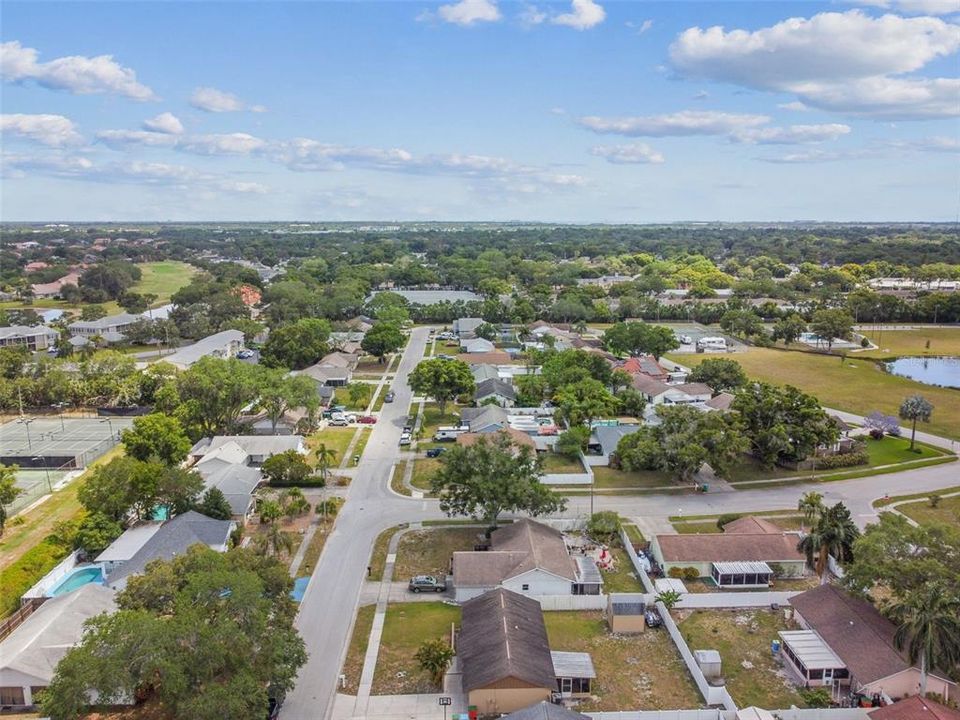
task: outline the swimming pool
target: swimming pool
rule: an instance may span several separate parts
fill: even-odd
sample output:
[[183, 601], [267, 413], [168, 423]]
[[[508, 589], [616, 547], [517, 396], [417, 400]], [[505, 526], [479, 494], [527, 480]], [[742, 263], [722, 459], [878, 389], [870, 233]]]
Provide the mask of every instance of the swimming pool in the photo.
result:
[[310, 580], [310, 577], [295, 578], [294, 587], [290, 594], [291, 598], [297, 603], [301, 602], [306, 591], [307, 586]]
[[103, 584], [103, 578], [101, 568], [97, 566], [86, 566], [75, 569], [55, 586], [48, 595], [54, 597], [68, 593], [92, 582]]

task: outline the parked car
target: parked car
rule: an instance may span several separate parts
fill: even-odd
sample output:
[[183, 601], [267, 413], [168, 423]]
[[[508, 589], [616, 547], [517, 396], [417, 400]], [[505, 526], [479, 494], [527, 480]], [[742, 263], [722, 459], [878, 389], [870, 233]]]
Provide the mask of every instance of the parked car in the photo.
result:
[[403, 446], [407, 446], [411, 444], [412, 438], [410, 432], [402, 432], [399, 442], [399, 445]]
[[391, 390], [385, 394], [384, 398], [384, 402], [387, 403], [391, 403], [395, 400], [395, 395], [393, 391]]
[[243, 349], [237, 353], [237, 359], [248, 359], [253, 358], [255, 354], [253, 350], [249, 349]]
[[363, 424], [375, 424], [377, 421], [377, 417], [370, 415], [362, 415], [357, 418], [356, 422]]
[[329, 421], [329, 426], [340, 427], [348, 426], [349, 422], [346, 416], [341, 413], [333, 413]]
[[447, 450], [444, 448], [431, 448], [426, 451], [426, 458], [436, 458], [443, 454]]
[[424, 591], [440, 592], [444, 592], [447, 588], [446, 580], [426, 575], [419, 575], [411, 578], [408, 585], [408, 589], [416, 594]]
[[659, 613], [656, 609], [649, 609], [645, 611], [645, 620], [647, 627], [654, 628], [661, 626], [663, 621]]

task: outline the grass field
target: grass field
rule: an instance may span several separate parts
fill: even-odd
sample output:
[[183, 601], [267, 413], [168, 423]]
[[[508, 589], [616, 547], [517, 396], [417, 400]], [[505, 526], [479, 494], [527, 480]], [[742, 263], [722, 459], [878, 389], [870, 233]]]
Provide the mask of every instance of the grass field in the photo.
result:
[[[806, 392], [813, 394], [826, 406], [864, 415], [876, 410], [896, 416], [901, 402], [908, 395], [919, 393], [928, 399], [935, 407], [930, 423], [918, 425], [918, 429], [945, 437], [960, 439], [960, 391], [926, 385], [886, 373], [870, 360], [852, 356], [843, 363], [839, 357], [805, 352], [793, 352], [762, 348], [750, 348], [731, 357], [741, 364], [750, 378], [782, 385], [791, 384]], [[682, 355], [669, 358], [684, 364], [696, 366], [707, 356], [701, 355]]]
[[941, 498], [936, 508], [932, 507], [929, 499], [898, 505], [895, 509], [917, 522], [921, 524], [940, 523], [950, 525], [960, 530], [960, 495], [951, 497]]
[[652, 630], [629, 636], [610, 634], [601, 612], [548, 612], [544, 614], [551, 651], [590, 652], [597, 676], [592, 685], [592, 697], [577, 707], [581, 711], [652, 710], [682, 708], [689, 709], [702, 707], [702, 700], [668, 634], [663, 630]]
[[738, 705], [772, 708], [806, 707], [795, 686], [789, 683], [770, 652], [770, 642], [777, 637], [777, 631], [789, 629], [782, 613], [765, 610], [751, 610], [729, 611], [712, 610], [676, 613], [679, 628], [691, 649], [715, 649], [720, 653], [727, 690]]
[[633, 568], [626, 551], [618, 547], [609, 549], [614, 558], [614, 567], [613, 571], [601, 570], [604, 583], [603, 592], [608, 593], [639, 593], [644, 592], [644, 588]]
[[542, 461], [544, 473], [555, 474], [577, 474], [584, 473], [585, 469], [579, 459], [574, 460], [555, 452], [547, 451], [538, 454]]
[[375, 541], [372, 551], [369, 565], [371, 569], [367, 579], [378, 581], [382, 579], [386, 563], [386, 558], [390, 540], [394, 534], [405, 526], [402, 525], [389, 528], [381, 532]]
[[193, 275], [197, 272], [197, 268], [184, 262], [174, 261], [159, 261], [140, 264], [136, 265], [142, 271], [142, 278], [131, 290], [136, 293], [157, 295], [154, 306], [162, 305], [169, 302], [171, 296], [189, 283]]
[[388, 606], [385, 619], [372, 690], [373, 694], [406, 694], [438, 692], [439, 688], [435, 687], [428, 676], [419, 666], [414, 655], [424, 641], [441, 637], [450, 642], [452, 626], [460, 624], [461, 608], [441, 603], [401, 603]]
[[313, 453], [322, 442], [326, 448], [335, 450], [336, 455], [330, 467], [338, 467], [343, 460], [344, 455], [357, 428], [347, 427], [328, 427], [311, 435], [306, 439], [309, 452], [308, 459], [312, 464], [316, 465], [316, 459]]
[[642, 488], [670, 486], [676, 484], [669, 474], [656, 471], [639, 471], [629, 472], [618, 470], [608, 467], [593, 467], [596, 488], [629, 488], [638, 487]]
[[417, 458], [414, 462], [414, 468], [411, 480], [411, 484], [415, 487], [428, 493], [430, 489], [430, 480], [434, 472], [439, 468], [440, 462], [439, 458]]
[[448, 573], [452, 553], [456, 551], [473, 550], [477, 535], [483, 529], [474, 527], [456, 527], [454, 528], [433, 528], [408, 532], [399, 541], [394, 572], [394, 581], [404, 581], [415, 575], [428, 574], [444, 576]]
[[856, 357], [864, 357], [885, 358], [908, 355], [923, 356], [960, 355], [960, 328], [919, 328], [911, 330], [902, 330], [866, 331], [862, 333], [879, 346], [880, 350], [872, 350], [856, 353]]

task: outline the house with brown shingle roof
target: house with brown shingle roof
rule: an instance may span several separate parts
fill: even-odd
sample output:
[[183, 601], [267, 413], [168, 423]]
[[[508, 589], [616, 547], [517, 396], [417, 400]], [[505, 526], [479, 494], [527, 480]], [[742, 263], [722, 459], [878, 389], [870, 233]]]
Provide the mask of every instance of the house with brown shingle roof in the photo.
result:
[[475, 706], [481, 715], [490, 716], [517, 711], [537, 703], [549, 701], [552, 694], [558, 692], [567, 697], [588, 696], [595, 673], [588, 653], [551, 653], [540, 603], [535, 600], [501, 588], [470, 600], [463, 604], [461, 626], [457, 641], [457, 655], [461, 672], [463, 690], [470, 706]]
[[701, 578], [711, 578], [718, 586], [751, 587], [766, 587], [774, 577], [800, 577], [806, 573], [806, 558], [797, 548], [800, 537], [798, 533], [784, 531], [768, 521], [757, 518], [745, 517], [726, 525], [723, 532], [690, 534], [658, 534], [651, 541], [651, 553], [667, 575], [672, 568], [696, 568]]
[[938, 702], [915, 695], [890, 705], [870, 711], [868, 714], [872, 720], [960, 720], [960, 713], [957, 709], [948, 707]]
[[540, 596], [582, 594], [600, 594], [603, 580], [592, 559], [586, 556], [572, 556], [561, 533], [548, 526], [525, 518], [493, 531], [490, 540], [490, 549], [486, 551], [459, 551], [453, 553], [452, 560], [454, 595], [457, 602], [463, 602], [500, 587], [532, 597]]
[[[796, 620], [806, 633], [781, 632], [785, 662], [806, 684], [828, 686], [843, 685], [851, 691], [872, 695], [878, 693], [894, 699], [917, 695], [920, 687], [920, 670], [911, 663], [905, 653], [897, 648], [894, 640], [896, 626], [867, 601], [849, 594], [832, 584], [824, 584], [789, 599]], [[927, 691], [953, 701], [960, 699], [958, 685], [937, 672], [928, 672]], [[836, 660], [819, 664], [815, 659], [825, 653], [831, 653]]]
[[494, 443], [498, 435], [503, 434], [510, 438], [510, 443], [518, 447], [526, 446], [535, 452], [536, 444], [533, 439], [529, 434], [516, 429], [507, 427], [490, 433], [475, 433], [471, 432], [459, 434], [456, 439], [457, 444], [463, 446], [470, 446], [483, 439]]

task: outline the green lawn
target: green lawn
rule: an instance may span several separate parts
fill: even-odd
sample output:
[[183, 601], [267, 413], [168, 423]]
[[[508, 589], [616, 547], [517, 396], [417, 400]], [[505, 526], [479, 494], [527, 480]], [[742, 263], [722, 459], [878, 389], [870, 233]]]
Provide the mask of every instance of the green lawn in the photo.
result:
[[921, 443], [917, 443], [913, 451], [909, 450], [910, 442], [908, 437], [893, 437], [887, 436], [880, 440], [869, 438], [865, 440], [871, 466], [886, 465], [932, 458], [944, 455], [942, 451]]
[[692, 652], [698, 649], [715, 649], [720, 653], [726, 686], [735, 702], [742, 707], [753, 706], [764, 708], [788, 708], [794, 705], [803, 708], [805, 704], [796, 689], [782, 676], [770, 650], [771, 640], [776, 639], [778, 630], [789, 629], [782, 613], [765, 610], [740, 610], [734, 611], [711, 610], [676, 613], [679, 628]]
[[138, 264], [137, 266], [142, 272], [141, 280], [133, 286], [132, 292], [143, 294], [153, 294], [157, 296], [153, 306], [161, 305], [169, 302], [171, 296], [190, 283], [192, 276], [199, 270], [195, 267], [184, 262], [172, 261], [161, 261]]
[[639, 593], [644, 592], [644, 588], [632, 565], [626, 551], [618, 547], [609, 549], [614, 558], [614, 569], [610, 571], [600, 570], [605, 584], [603, 589], [605, 593]]
[[428, 493], [430, 489], [430, 480], [434, 472], [439, 468], [440, 462], [439, 458], [417, 458], [414, 462], [414, 468], [411, 480], [411, 484], [415, 487]]
[[309, 461], [315, 465], [316, 459], [313, 455], [314, 450], [322, 443], [328, 448], [336, 451], [336, 456], [330, 467], [337, 467], [343, 459], [344, 454], [357, 428], [345, 427], [328, 427], [307, 437], [307, 444], [309, 451]]
[[402, 536], [398, 545], [394, 576], [394, 581], [404, 581], [415, 575], [421, 574], [446, 575], [449, 570], [452, 553], [458, 551], [473, 550], [477, 540], [477, 535], [483, 531], [480, 527], [462, 527], [446, 528], [438, 527], [411, 531]]
[[461, 608], [442, 603], [418, 602], [393, 604], [387, 608], [372, 690], [374, 695], [414, 694], [439, 692], [440, 688], [435, 687], [428, 676], [419, 666], [414, 655], [424, 641], [440, 638], [450, 641], [453, 627], [460, 624]]
[[[691, 522], [676, 521], [672, 523], [674, 528], [678, 534], [697, 534], [704, 533], [708, 534], [722, 532], [718, 529], [715, 518], [708, 520], [695, 520]], [[782, 529], [787, 531], [800, 529], [803, 519], [799, 514], [772, 518], [764, 518], [773, 522]], [[753, 513], [744, 513], [745, 516]]]
[[447, 426], [459, 424], [459, 407], [456, 403], [448, 402], [445, 408], [445, 413], [441, 416], [438, 405], [434, 402], [428, 402], [424, 404], [423, 413], [420, 430], [420, 437], [425, 440], [430, 440], [440, 426]]
[[932, 507], [930, 499], [898, 505], [896, 509], [918, 523], [923, 524], [940, 523], [950, 525], [960, 530], [960, 495], [951, 497], [941, 498], [936, 508]]
[[375, 541], [372, 551], [369, 565], [371, 569], [368, 579], [378, 581], [382, 579], [386, 563], [386, 558], [390, 540], [394, 534], [405, 527], [407, 525], [401, 525], [389, 528], [381, 532]]
[[596, 488], [640, 488], [663, 487], [677, 484], [669, 474], [657, 471], [640, 471], [628, 472], [605, 467], [593, 467]]
[[[790, 384], [816, 396], [824, 405], [863, 415], [878, 410], [887, 414], [897, 415], [900, 403], [906, 396], [919, 393], [928, 399], [935, 407], [930, 423], [918, 425], [918, 429], [945, 437], [960, 439], [960, 391], [930, 386], [886, 373], [873, 361], [852, 355], [842, 364], [839, 357], [807, 352], [784, 351], [766, 348], [750, 348], [731, 357], [741, 364], [749, 377], [759, 380], [783, 385]], [[685, 365], [696, 366], [705, 359], [705, 355], [668, 356]]]
[[350, 392], [347, 387], [341, 387], [336, 390], [331, 405], [344, 405], [347, 410], [354, 411], [365, 412], [372, 396], [376, 386], [371, 384], [357, 382], [356, 385], [362, 388], [364, 392], [360, 395], [356, 401], [352, 400]]
[[542, 461], [544, 473], [555, 474], [580, 474], [585, 472], [584, 466], [579, 459], [574, 460], [556, 452], [548, 451], [537, 454]]
[[960, 355], [960, 328], [920, 328], [911, 330], [883, 330], [882, 332], [868, 331], [863, 332], [871, 341], [880, 346], [880, 350], [873, 350], [855, 353], [857, 357], [866, 357], [885, 358], [908, 355], [923, 356]]
[[672, 641], [664, 630], [649, 630], [636, 635], [611, 635], [601, 612], [545, 612], [544, 617], [551, 649], [555, 651], [589, 652], [598, 677], [593, 682], [592, 695], [577, 707], [581, 711], [654, 710], [680, 708], [690, 709], [703, 707], [703, 702]]
[[775, 467], [769, 470], [764, 468], [759, 461], [748, 455], [744, 455], [742, 461], [732, 468], [728, 479], [732, 484], [761, 480], [788, 478], [809, 475], [811, 471], [797, 471], [779, 467]]
[[[925, 499], [929, 497], [930, 492], [919, 493], [891, 496], [876, 500], [872, 503], [875, 508], [880, 508], [900, 501], [918, 499]], [[942, 488], [938, 491], [940, 495], [950, 494], [956, 492], [960, 492], [960, 486], [950, 486], [952, 487]]]
[[363, 426], [360, 430], [360, 435], [352, 452], [352, 456], [347, 466], [353, 466], [357, 464], [353, 461], [353, 457], [362, 457], [366, 445], [371, 435], [372, 430], [371, 426]]

